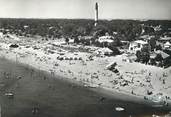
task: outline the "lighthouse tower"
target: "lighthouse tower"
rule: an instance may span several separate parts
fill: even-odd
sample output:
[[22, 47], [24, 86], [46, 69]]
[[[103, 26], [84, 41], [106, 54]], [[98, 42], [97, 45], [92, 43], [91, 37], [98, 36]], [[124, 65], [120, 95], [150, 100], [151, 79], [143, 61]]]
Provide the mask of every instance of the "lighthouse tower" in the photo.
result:
[[98, 3], [96, 1], [95, 8], [95, 24], [94, 25], [96, 26], [98, 22]]

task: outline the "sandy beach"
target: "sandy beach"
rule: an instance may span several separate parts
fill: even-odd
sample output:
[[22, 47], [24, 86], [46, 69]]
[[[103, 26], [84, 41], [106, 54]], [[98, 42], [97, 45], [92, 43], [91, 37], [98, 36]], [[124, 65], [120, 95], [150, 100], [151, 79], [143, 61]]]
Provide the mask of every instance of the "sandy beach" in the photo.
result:
[[[138, 99], [142, 100], [142, 102], [148, 101], [150, 100], [144, 100], [144, 97], [151, 98], [156, 95], [161, 94], [164, 99], [166, 99], [167, 103], [170, 103], [171, 93], [171, 88], [170, 84], [171, 80], [171, 68], [164, 69], [154, 66], [146, 65], [130, 61], [135, 58], [135, 57], [125, 53], [121, 55], [115, 56], [97, 56], [94, 52], [100, 48], [87, 46], [83, 47], [80, 45], [72, 45], [74, 44], [66, 45], [64, 40], [52, 41], [41, 41], [38, 37], [37, 39], [33, 38], [23, 38], [23, 37], [19, 40], [13, 40], [9, 38], [5, 38], [1, 39], [0, 46], [1, 49], [0, 54], [1, 57], [15, 62], [25, 64], [26, 66], [30, 66], [35, 68], [41, 70], [49, 72], [53, 76], [61, 76], [77, 83], [82, 84], [86, 87], [97, 88], [101, 88], [107, 90], [111, 92], [117, 92], [131, 96], [131, 98], [134, 97]], [[112, 63], [112, 62], [116, 62], [117, 64], [116, 68], [118, 69], [119, 73], [115, 73], [107, 69], [106, 66]], [[12, 48], [8, 47], [12, 44], [16, 44], [20, 46], [17, 48]], [[151, 95], [148, 95], [148, 91], [152, 93]]]
[[[147, 101], [143, 101], [143, 99], [133, 97], [133, 96], [115, 92], [111, 92], [107, 90], [100, 88], [85, 88], [83, 84], [78, 83], [60, 76], [56, 76], [54, 77], [48, 73], [28, 66], [13, 62], [7, 60], [3, 58], [0, 64], [0, 72], [1, 80], [0, 78], [1, 85], [0, 102], [2, 109], [2, 116], [9, 117], [32, 117], [36, 116], [45, 117], [49, 116], [52, 117], [56, 117], [56, 115], [64, 117], [87, 117], [85, 116], [94, 117], [105, 117], [103, 116], [113, 117], [113, 115], [120, 117], [127, 117], [131, 116], [142, 117], [150, 117], [155, 114], [156, 115], [163, 115], [168, 113], [170, 107], [151, 107], [151, 103]], [[35, 116], [32, 112], [33, 107], [38, 107], [39, 111]], [[121, 107], [125, 109], [123, 112], [119, 112], [114, 109], [117, 107]], [[14, 94], [14, 97], [12, 99], [4, 94], [9, 93], [9, 92]]]

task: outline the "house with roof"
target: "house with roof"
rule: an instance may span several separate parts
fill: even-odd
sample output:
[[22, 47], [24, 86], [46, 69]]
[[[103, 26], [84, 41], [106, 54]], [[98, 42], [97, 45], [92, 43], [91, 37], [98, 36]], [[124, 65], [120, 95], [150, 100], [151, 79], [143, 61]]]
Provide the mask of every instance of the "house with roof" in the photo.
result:
[[171, 48], [171, 44], [168, 40], [164, 45], [164, 49], [168, 49]]
[[164, 36], [166, 37], [161, 37], [158, 41], [162, 43], [171, 42], [171, 37]]
[[171, 65], [171, 61], [170, 57], [171, 57], [169, 52], [168, 51], [156, 50], [154, 52], [150, 53], [150, 62], [148, 62], [152, 65], [156, 65], [162, 67], [167, 67]]
[[141, 40], [137, 40], [132, 42], [129, 44], [129, 51], [135, 53], [138, 51], [140, 51], [142, 48], [147, 47], [149, 48], [149, 52], [150, 51], [150, 47], [148, 43], [148, 42]]
[[171, 47], [171, 37], [170, 37], [164, 36], [166, 37], [161, 37], [159, 40], [158, 38], [157, 45], [162, 45], [160, 46], [164, 49], [167, 49]]
[[102, 36], [100, 37], [99, 37], [98, 41], [101, 43], [105, 42], [112, 43], [114, 41], [114, 37], [112, 36]]
[[103, 45], [104, 48], [104, 45], [110, 46], [109, 45], [114, 42], [114, 37], [112, 36], [102, 36], [98, 38], [97, 42], [98, 42]]
[[79, 36], [78, 39], [80, 43], [87, 45], [91, 45], [92, 44], [94, 40], [93, 36]]
[[171, 55], [169, 55], [166, 53], [160, 50], [155, 51], [156, 54], [160, 54], [162, 58], [162, 59], [166, 59]]
[[162, 67], [167, 67], [171, 65], [171, 61], [170, 56], [169, 54], [163, 51], [159, 50], [155, 51], [154, 52], [154, 53], [150, 55], [150, 59], [153, 60], [151, 59], [155, 60], [158, 65], [156, 66], [162, 66], [160, 67], [164, 66]]
[[148, 41], [153, 38], [155, 38], [155, 36], [153, 35], [143, 35], [139, 37], [141, 40]]

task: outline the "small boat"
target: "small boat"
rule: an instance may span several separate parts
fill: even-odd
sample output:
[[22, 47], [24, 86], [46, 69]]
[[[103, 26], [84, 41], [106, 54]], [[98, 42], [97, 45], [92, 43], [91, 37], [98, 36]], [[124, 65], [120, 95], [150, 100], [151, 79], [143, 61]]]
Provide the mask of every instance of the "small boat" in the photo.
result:
[[14, 97], [13, 93], [5, 93], [5, 97], [6, 96], [9, 98], [13, 98]]
[[121, 107], [116, 107], [115, 110], [118, 111], [124, 111], [125, 109]]

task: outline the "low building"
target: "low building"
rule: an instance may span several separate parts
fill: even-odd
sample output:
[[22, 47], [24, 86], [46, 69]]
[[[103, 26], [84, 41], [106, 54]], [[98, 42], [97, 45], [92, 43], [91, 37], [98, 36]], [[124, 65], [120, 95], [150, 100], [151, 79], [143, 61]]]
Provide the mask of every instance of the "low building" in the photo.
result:
[[112, 36], [102, 36], [98, 38], [100, 39], [96, 40], [101, 44], [103, 45], [104, 48], [104, 45], [110, 46], [109, 45], [114, 42], [114, 37]]
[[171, 37], [170, 37], [164, 36], [166, 37], [162, 37], [157, 41], [157, 45], [159, 45], [163, 48], [161, 49], [166, 49], [170, 48], [171, 38]]
[[80, 43], [87, 45], [91, 45], [92, 44], [94, 39], [93, 36], [79, 36], [78, 39]]
[[[158, 61], [158, 66], [165, 67], [169, 67], [171, 64], [171, 60], [170, 62], [171, 58], [170, 60], [170, 55], [164, 52], [165, 51], [158, 50], [156, 51], [155, 52], [156, 55], [155, 60]], [[157, 58], [157, 55], [160, 55], [160, 57], [158, 56]]]
[[100, 48], [94, 52], [96, 53], [94, 54], [106, 55], [110, 56], [111, 54], [112, 56], [113, 52], [111, 49], [107, 48]]
[[148, 42], [140, 40], [137, 40], [132, 42], [129, 44], [129, 50], [134, 53], [137, 53], [135, 52], [139, 51], [144, 47], [148, 47], [150, 51], [150, 48]]
[[102, 36], [100, 37], [99, 37], [98, 41], [101, 43], [105, 42], [112, 43], [114, 41], [114, 37], [112, 36]]
[[161, 37], [158, 41], [162, 43], [171, 42], [171, 37]]
[[161, 54], [161, 57], [164, 59], [168, 58], [170, 56], [168, 54], [160, 50], [155, 51], [156, 54]]
[[149, 36], [151, 35], [143, 35], [139, 37], [141, 39], [145, 41], [149, 41], [151, 39], [156, 37], [153, 35]]

